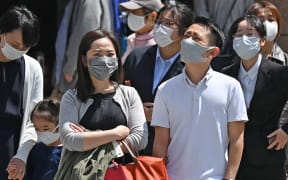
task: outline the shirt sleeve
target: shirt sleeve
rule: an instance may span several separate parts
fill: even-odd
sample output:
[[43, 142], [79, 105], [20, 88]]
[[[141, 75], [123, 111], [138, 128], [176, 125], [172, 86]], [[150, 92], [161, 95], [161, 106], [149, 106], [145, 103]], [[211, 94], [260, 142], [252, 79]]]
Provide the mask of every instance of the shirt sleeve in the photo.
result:
[[166, 104], [165, 97], [163, 93], [163, 88], [162, 90], [161, 86], [160, 86], [157, 91], [154, 103], [153, 111], [152, 116], [151, 126], [157, 126], [166, 128], [170, 128], [170, 126], [168, 114], [168, 109]]
[[147, 144], [148, 140], [148, 129], [145, 116], [142, 102], [137, 92], [134, 88], [131, 88], [129, 99], [130, 99], [130, 103], [128, 111], [129, 111], [128, 120], [128, 126], [130, 130], [130, 134], [127, 138], [136, 150], [141, 150], [145, 148]]
[[60, 107], [59, 117], [60, 137], [64, 147], [65, 148], [71, 151], [83, 151], [83, 144], [84, 140], [82, 135], [79, 133], [75, 133], [70, 127], [70, 123], [74, 123], [78, 124], [79, 120], [79, 109], [77, 106], [78, 103], [75, 100], [72, 90], [68, 90], [63, 96], [61, 100]]
[[228, 122], [239, 121], [248, 121], [248, 119], [245, 102], [244, 97], [240, 83], [235, 81], [235, 83], [233, 87], [231, 89], [229, 96], [229, 101], [227, 109], [228, 117]]

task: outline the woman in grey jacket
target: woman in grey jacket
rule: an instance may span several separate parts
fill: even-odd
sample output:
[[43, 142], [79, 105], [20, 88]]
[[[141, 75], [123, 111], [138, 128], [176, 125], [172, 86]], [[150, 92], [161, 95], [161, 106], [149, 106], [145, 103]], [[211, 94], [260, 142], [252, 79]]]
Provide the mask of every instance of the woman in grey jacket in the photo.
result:
[[137, 151], [145, 148], [147, 141], [147, 127], [142, 103], [138, 94], [134, 88], [126, 86], [120, 85], [116, 82], [122, 82], [122, 69], [119, 50], [119, 46], [115, 37], [106, 31], [100, 30], [96, 30], [86, 33], [82, 39], [79, 48], [77, 67], [78, 79], [75, 90], [68, 90], [62, 98], [60, 106], [60, 112], [59, 119], [60, 131], [64, 149], [71, 151], [87, 151], [95, 148], [101, 145], [116, 141], [121, 145], [121, 141], [126, 141], [133, 148]]

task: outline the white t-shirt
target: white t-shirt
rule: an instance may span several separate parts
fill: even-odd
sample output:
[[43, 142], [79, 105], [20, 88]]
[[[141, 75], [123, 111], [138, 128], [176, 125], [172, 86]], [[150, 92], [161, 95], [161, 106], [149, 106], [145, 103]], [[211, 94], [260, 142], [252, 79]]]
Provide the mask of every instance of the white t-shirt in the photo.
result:
[[190, 81], [185, 72], [161, 84], [155, 97], [152, 120], [152, 126], [157, 126], [170, 128], [170, 143], [168, 147], [168, 161], [167, 168], [171, 180], [214, 180], [223, 178], [227, 161], [228, 134], [227, 129], [228, 122], [243, 120], [248, 121], [245, 103], [241, 87], [238, 81], [225, 75], [209, 69], [206, 75], [201, 82], [196, 85]]

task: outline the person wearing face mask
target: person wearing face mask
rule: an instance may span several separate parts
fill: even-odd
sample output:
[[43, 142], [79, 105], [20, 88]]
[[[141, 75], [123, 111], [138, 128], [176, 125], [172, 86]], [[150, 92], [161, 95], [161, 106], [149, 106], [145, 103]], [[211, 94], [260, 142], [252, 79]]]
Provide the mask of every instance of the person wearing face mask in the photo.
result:
[[37, 17], [29, 10], [23, 6], [15, 6], [5, 12], [0, 18], [0, 89], [1, 93], [0, 104], [0, 117], [1, 121], [0, 134], [0, 140], [1, 144], [0, 153], [0, 179], [22, 179], [24, 175], [26, 162], [29, 152], [37, 140], [37, 136], [29, 117], [31, 111], [37, 102], [43, 99], [43, 74], [40, 64], [34, 59], [26, 54], [29, 49], [37, 44], [39, 39], [39, 23]]
[[[180, 4], [173, 5], [167, 4], [159, 11], [153, 31], [155, 41], [157, 42], [157, 45], [134, 49], [128, 57], [124, 65], [125, 77], [125, 83], [134, 87], [138, 92], [142, 100], [145, 112], [147, 122], [150, 123], [152, 114], [154, 98], [158, 87], [161, 83], [181, 73], [184, 66], [180, 59], [180, 50], [181, 42], [185, 29], [189, 27], [193, 20], [193, 15], [190, 9], [186, 5]], [[149, 129], [148, 145], [145, 150], [139, 153], [149, 155], [152, 154], [154, 135], [154, 128], [148, 125]]]
[[[118, 84], [123, 82], [123, 73], [120, 55], [120, 48], [116, 38], [110, 33], [103, 30], [94, 30], [86, 33], [83, 37], [80, 44], [77, 65], [78, 80], [75, 89], [69, 90], [63, 95], [60, 105], [59, 124], [60, 135], [63, 143], [63, 157], [70, 151], [86, 152], [94, 149], [100, 146], [113, 142], [118, 142], [122, 148], [122, 141], [124, 141], [137, 151], [146, 147], [148, 135], [144, 112], [141, 100], [136, 90], [131, 87]], [[66, 163], [64, 160], [60, 162], [60, 167]]]
[[153, 45], [157, 44], [154, 40], [153, 35], [153, 29], [157, 15], [157, 12], [161, 9], [162, 5], [160, 0], [131, 0], [131, 1], [120, 3], [120, 10], [124, 11], [128, 14], [127, 17], [127, 24], [130, 30], [131, 30], [135, 33], [133, 33], [127, 37], [127, 46], [126, 50], [121, 59], [122, 63], [123, 64], [124, 64], [127, 57], [134, 48], [136, 48]]
[[38, 142], [33, 148], [30, 152], [28, 157], [27, 164], [26, 173], [23, 180], [37, 180], [42, 179], [49, 180], [53, 180], [58, 168], [59, 163], [62, 149], [62, 144], [60, 140], [60, 134], [58, 128], [58, 123], [59, 119], [58, 117], [59, 113], [59, 109], [60, 103], [52, 101], [47, 99], [39, 102], [34, 108], [31, 113], [31, 119], [35, 127], [38, 139]]
[[270, 179], [285, 180], [284, 164], [285, 160], [285, 148], [288, 138], [288, 124], [286, 123], [279, 127], [279, 120], [283, 109], [288, 97], [288, 70], [287, 66], [283, 66], [271, 61], [268, 61], [265, 56], [261, 54], [261, 50], [265, 44], [266, 36], [265, 26], [258, 17], [251, 15], [247, 15], [236, 20], [231, 27], [230, 36], [233, 40], [233, 48], [241, 61], [223, 69], [223, 73], [231, 76], [237, 79], [241, 83], [247, 109], [249, 121], [245, 126], [244, 149], [242, 158], [236, 180], [259, 179]]
[[281, 14], [277, 7], [275, 5], [268, 1], [259, 1], [261, 2], [256, 2], [250, 6], [247, 12], [247, 14], [255, 15], [259, 17], [264, 24], [266, 29], [266, 42], [264, 46], [262, 47], [261, 52], [268, 60], [271, 60], [280, 64], [287, 66], [288, 57], [287, 53], [284, 52], [276, 42], [277, 39], [280, 35], [280, 31], [282, 27], [282, 23]]
[[155, 100], [151, 125], [155, 127], [155, 138], [153, 150], [153, 156], [162, 157], [166, 157], [168, 174], [171, 180], [218, 180], [222, 179], [233, 180], [235, 177], [239, 166], [243, 148], [243, 143], [244, 125], [247, 120], [247, 114], [243, 95], [240, 84], [234, 79], [228, 76], [213, 70], [210, 66], [212, 59], [218, 55], [224, 43], [224, 34], [217, 26], [204, 17], [196, 17], [195, 22], [187, 29], [181, 42], [180, 56], [185, 65], [183, 73], [161, 84], [158, 89]]

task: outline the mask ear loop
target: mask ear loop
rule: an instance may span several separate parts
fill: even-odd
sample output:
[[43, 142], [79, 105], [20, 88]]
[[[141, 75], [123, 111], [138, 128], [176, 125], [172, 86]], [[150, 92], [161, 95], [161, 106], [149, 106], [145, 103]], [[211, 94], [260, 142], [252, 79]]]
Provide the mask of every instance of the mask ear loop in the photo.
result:
[[55, 133], [59, 126], [58, 124], [57, 126], [50, 132]]

